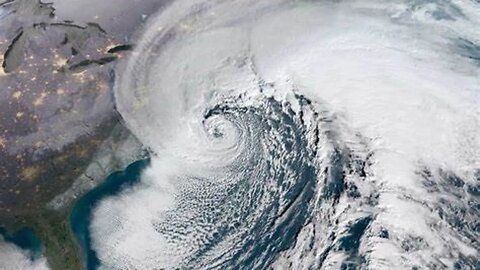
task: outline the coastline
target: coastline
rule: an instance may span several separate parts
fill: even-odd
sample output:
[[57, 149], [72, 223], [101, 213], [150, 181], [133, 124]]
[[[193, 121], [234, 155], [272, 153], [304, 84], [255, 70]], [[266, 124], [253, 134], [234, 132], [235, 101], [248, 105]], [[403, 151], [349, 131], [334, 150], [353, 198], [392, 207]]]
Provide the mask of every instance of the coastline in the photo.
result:
[[104, 182], [81, 197], [75, 204], [69, 218], [72, 233], [76, 240], [81, 252], [80, 252], [84, 262], [85, 269], [90, 270], [98, 269], [99, 261], [95, 251], [91, 247], [91, 242], [89, 228], [93, 210], [101, 200], [107, 197], [114, 196], [121, 192], [124, 189], [135, 185], [140, 179], [141, 172], [150, 164], [150, 159], [149, 158], [132, 162], [125, 170], [115, 172], [109, 175]]

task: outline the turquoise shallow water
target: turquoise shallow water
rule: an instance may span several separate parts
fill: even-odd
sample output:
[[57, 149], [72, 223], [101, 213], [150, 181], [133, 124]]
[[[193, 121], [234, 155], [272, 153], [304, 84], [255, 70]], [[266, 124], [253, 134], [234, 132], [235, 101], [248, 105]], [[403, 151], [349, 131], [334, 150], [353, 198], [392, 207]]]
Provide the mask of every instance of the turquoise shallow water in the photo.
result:
[[80, 247], [84, 261], [87, 270], [92, 270], [97, 269], [99, 265], [99, 261], [95, 251], [91, 248], [91, 241], [89, 227], [93, 211], [97, 204], [103, 199], [110, 196], [115, 196], [124, 189], [137, 183], [140, 179], [141, 172], [150, 164], [150, 159], [143, 159], [130, 164], [124, 171], [115, 172], [108, 176], [104, 182], [97, 187], [86, 194], [78, 200], [74, 207], [70, 217], [70, 224], [73, 232]]
[[29, 228], [23, 228], [13, 233], [7, 233], [5, 229], [0, 228], [0, 235], [2, 235], [5, 241], [14, 244], [20, 248], [26, 250], [30, 251], [33, 258], [32, 259], [36, 257], [41, 255], [42, 251], [42, 244], [40, 240], [34, 232], [34, 231]]

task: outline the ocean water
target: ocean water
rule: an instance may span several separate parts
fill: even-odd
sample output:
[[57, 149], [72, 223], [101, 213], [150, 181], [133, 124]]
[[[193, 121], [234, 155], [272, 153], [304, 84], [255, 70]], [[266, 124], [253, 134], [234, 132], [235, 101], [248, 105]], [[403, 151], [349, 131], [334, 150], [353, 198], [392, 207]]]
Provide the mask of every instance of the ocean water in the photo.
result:
[[5, 242], [13, 244], [22, 249], [29, 251], [32, 256], [35, 257], [41, 255], [42, 249], [42, 244], [40, 240], [33, 230], [29, 228], [23, 228], [15, 232], [11, 233], [7, 233], [4, 229], [0, 228], [0, 234]]
[[131, 55], [119, 65], [114, 90], [116, 105], [127, 126], [152, 153], [150, 165], [140, 175], [132, 170], [108, 179], [106, 184], [86, 196], [72, 215], [72, 225], [82, 244], [89, 269], [190, 269], [479, 269], [478, 223], [480, 199], [478, 195], [480, 175], [480, 73], [478, 58], [480, 29], [479, 4], [471, 1], [426, 1], [382, 0], [332, 1], [179, 0], [150, 18]]
[[26, 269], [31, 270], [48, 270], [49, 268], [46, 259], [43, 255], [43, 246], [40, 240], [34, 232], [34, 231], [26, 227], [14, 232], [7, 232], [0, 228], [0, 269], [11, 270], [22, 270]]
[[91, 220], [93, 210], [99, 201], [108, 197], [118, 195], [123, 189], [133, 186], [140, 178], [141, 171], [151, 162], [147, 159], [137, 161], [131, 164], [123, 171], [116, 172], [109, 175], [103, 183], [83, 196], [83, 197], [76, 202], [70, 217], [70, 222], [72, 230], [81, 249], [82, 255], [85, 261], [85, 266], [87, 270], [92, 270], [97, 269], [99, 265], [99, 261], [94, 250], [91, 248], [91, 240], [89, 227]]

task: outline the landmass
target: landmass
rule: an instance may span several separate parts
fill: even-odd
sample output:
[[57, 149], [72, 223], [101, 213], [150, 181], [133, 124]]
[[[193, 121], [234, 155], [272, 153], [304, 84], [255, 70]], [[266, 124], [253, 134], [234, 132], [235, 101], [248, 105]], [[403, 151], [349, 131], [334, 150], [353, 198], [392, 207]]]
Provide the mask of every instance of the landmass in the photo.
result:
[[[99, 5], [110, 10], [101, 16], [94, 14], [95, 1], [58, 1], [62, 9], [56, 10], [55, 3], [45, 3], [35, 0], [7, 0], [0, 3], [0, 84], [2, 92], [0, 96], [0, 225], [8, 234], [29, 227], [41, 240], [49, 266], [53, 269], [82, 269], [81, 253], [71, 232], [68, 220], [73, 204], [77, 199], [100, 183], [112, 172], [123, 168], [134, 160], [144, 158], [148, 153], [124, 125], [116, 109], [112, 91], [115, 75], [115, 64], [131, 51], [134, 41], [131, 36], [149, 15], [165, 3], [156, 1], [146, 1], [132, 10], [128, 8], [132, 3], [108, 1]], [[77, 5], [84, 5], [88, 11], [74, 11]], [[122, 17], [127, 11], [130, 17]]]

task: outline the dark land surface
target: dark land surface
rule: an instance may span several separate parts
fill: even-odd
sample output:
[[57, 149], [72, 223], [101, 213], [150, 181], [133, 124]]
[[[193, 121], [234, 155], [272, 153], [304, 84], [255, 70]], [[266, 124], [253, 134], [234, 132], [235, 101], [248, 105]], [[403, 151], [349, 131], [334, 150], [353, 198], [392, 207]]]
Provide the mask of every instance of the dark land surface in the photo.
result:
[[[122, 1], [64, 0], [51, 3], [43, 3], [37, 0], [7, 0], [0, 3], [0, 209], [0, 227], [10, 233], [26, 227], [31, 228], [41, 241], [51, 269], [82, 269], [82, 261], [79, 251], [71, 232], [68, 218], [75, 198], [84, 191], [76, 193], [71, 200], [56, 209], [47, 206], [55, 197], [69, 190], [78, 177], [90, 178], [85, 173], [86, 168], [98, 159], [99, 149], [107, 143], [112, 151], [132, 135], [122, 125], [121, 118], [115, 109], [112, 89], [115, 76], [115, 63], [121, 58], [127, 56], [135, 42], [132, 35], [149, 15], [165, 5], [165, 1]], [[111, 158], [107, 166], [102, 167], [94, 178], [104, 178], [114, 170], [121, 169], [124, 164]], [[92, 186], [97, 185], [92, 177]]]

